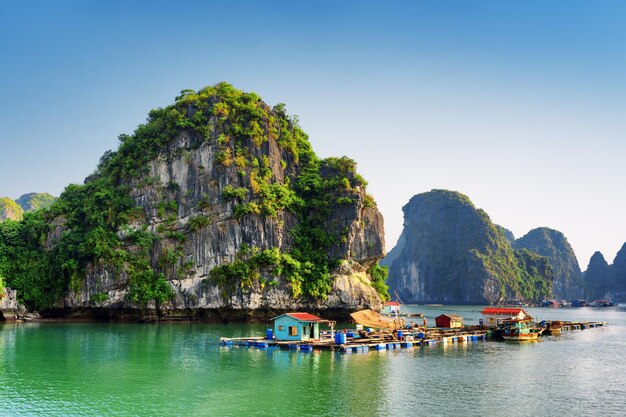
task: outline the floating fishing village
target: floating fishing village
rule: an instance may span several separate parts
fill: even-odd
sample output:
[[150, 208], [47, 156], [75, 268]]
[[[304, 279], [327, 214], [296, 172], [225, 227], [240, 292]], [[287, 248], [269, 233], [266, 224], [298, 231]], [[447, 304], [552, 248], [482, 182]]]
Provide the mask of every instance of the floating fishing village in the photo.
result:
[[387, 302], [382, 313], [370, 310], [358, 311], [350, 315], [355, 325], [354, 329], [336, 329], [337, 321], [325, 320], [315, 315], [303, 312], [290, 312], [272, 318], [273, 327], [268, 328], [264, 336], [234, 337], [221, 337], [220, 344], [224, 347], [246, 347], [266, 349], [273, 348], [311, 352], [318, 350], [335, 351], [345, 353], [357, 353], [403, 349], [425, 346], [460, 344], [491, 340], [516, 342], [537, 341], [542, 336], [556, 336], [563, 332], [590, 329], [607, 326], [608, 322], [590, 321], [536, 321], [522, 307], [485, 307], [478, 325], [463, 325], [464, 317], [454, 314], [442, 314], [435, 318], [435, 327], [429, 327], [427, 319], [421, 314], [400, 314], [400, 304], [396, 302]]

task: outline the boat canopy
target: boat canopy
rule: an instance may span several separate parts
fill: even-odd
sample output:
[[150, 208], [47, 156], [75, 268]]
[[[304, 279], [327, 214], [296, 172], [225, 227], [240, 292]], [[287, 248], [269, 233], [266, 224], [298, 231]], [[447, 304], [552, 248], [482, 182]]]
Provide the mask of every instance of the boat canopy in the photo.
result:
[[380, 329], [398, 330], [404, 328], [405, 324], [404, 320], [391, 318], [392, 317], [386, 317], [377, 312], [368, 309], [366, 310], [362, 310], [351, 314], [351, 316], [356, 323], [368, 327]]

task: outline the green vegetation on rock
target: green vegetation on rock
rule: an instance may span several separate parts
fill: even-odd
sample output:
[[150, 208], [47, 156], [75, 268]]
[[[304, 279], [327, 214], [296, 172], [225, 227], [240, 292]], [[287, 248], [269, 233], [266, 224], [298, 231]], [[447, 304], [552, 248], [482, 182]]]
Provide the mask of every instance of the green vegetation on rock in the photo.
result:
[[372, 281], [372, 286], [376, 289], [378, 293], [384, 301], [389, 301], [390, 297], [388, 292], [389, 288], [386, 284], [386, 279], [387, 281], [389, 275], [389, 271], [387, 266], [381, 266], [378, 264], [376, 264], [368, 271], [371, 277]]
[[262, 285], [277, 285], [274, 279], [266, 280], [262, 276], [283, 277], [291, 284], [292, 294], [295, 298], [302, 295], [303, 274], [310, 265], [303, 265], [288, 254], [282, 253], [276, 248], [261, 250], [256, 247], [250, 247], [244, 244], [237, 253], [236, 258], [232, 263], [226, 264], [213, 268], [211, 272], [211, 279], [224, 291], [223, 296], [229, 296], [238, 286], [243, 289], [250, 288], [254, 282], [258, 282]]
[[248, 159], [249, 153], [245, 145], [251, 142], [256, 146], [260, 146], [270, 138], [277, 140], [278, 144], [292, 154], [296, 162], [306, 163], [314, 155], [308, 142], [308, 136], [284, 113], [284, 105], [279, 105], [273, 110], [263, 102], [257, 94], [243, 92], [226, 83], [220, 83], [215, 86], [205, 88], [198, 91], [184, 90], [177, 98], [175, 104], [164, 108], [155, 109], [150, 112], [147, 123], [140, 125], [132, 135], [121, 135], [119, 150], [107, 152], [101, 159], [96, 176], [108, 176], [118, 181], [126, 177], [138, 177], [147, 173], [148, 163], [166, 150], [179, 133], [186, 130], [199, 135], [206, 141], [218, 143], [220, 150], [215, 161], [226, 166], [236, 164], [245, 167], [253, 162]]
[[[264, 176], [255, 176], [250, 188], [258, 197], [249, 202], [235, 205], [234, 214], [237, 219], [249, 214], [273, 216], [280, 210], [286, 210], [296, 215], [299, 224], [291, 231], [294, 240], [293, 248], [281, 256], [288, 256], [290, 267], [287, 274], [277, 274], [285, 277], [292, 286], [294, 297], [301, 294], [324, 299], [331, 290], [333, 285], [331, 271], [338, 266], [340, 260], [328, 257], [328, 249], [342, 241], [343, 232], [325, 224], [337, 204], [341, 204], [341, 199], [347, 199], [352, 204], [358, 201], [359, 190], [366, 187], [366, 183], [361, 176], [356, 173], [356, 163], [347, 157], [318, 160], [313, 153], [307, 153], [307, 163], [298, 176], [284, 184], [275, 182], [270, 184]], [[224, 282], [226, 277], [233, 281], [238, 274], [231, 271], [255, 271], [258, 263], [256, 257], [243, 256], [232, 264], [215, 268], [214, 275]], [[224, 189], [224, 197], [228, 200], [244, 201], [248, 194], [248, 189], [243, 187], [237, 188], [228, 187]], [[380, 272], [374, 288], [384, 297], [388, 297], [382, 274]], [[250, 278], [249, 274], [243, 274], [242, 285], [249, 285]], [[242, 264], [251, 264], [243, 269]], [[281, 271], [277, 267], [273, 271]]]
[[539, 255], [526, 249], [515, 250], [515, 255], [517, 262], [517, 272], [516, 270], [517, 283], [516, 288], [525, 300], [540, 301], [548, 298], [552, 291], [552, 287], [553, 273], [548, 258]]
[[19, 291], [20, 300], [30, 308], [39, 310], [53, 306], [61, 297], [69, 282], [62, 273], [60, 265], [51, 265], [50, 259], [55, 255], [44, 250], [45, 240], [50, 227], [44, 220], [39, 212], [36, 213], [27, 213], [21, 222], [10, 220], [0, 223], [0, 275], [5, 279], [3, 284]]

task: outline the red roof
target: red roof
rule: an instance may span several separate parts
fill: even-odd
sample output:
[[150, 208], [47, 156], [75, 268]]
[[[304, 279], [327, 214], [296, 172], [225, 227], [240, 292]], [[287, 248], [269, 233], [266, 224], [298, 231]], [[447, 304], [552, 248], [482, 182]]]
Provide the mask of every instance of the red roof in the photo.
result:
[[527, 313], [521, 308], [500, 308], [496, 307], [494, 308], [487, 308], [483, 309], [482, 314], [493, 315], [517, 315], [521, 312]]
[[399, 302], [391, 301], [390, 302], [386, 302], [385, 305], [386, 306], [400, 306], [400, 303]]
[[[289, 313], [283, 314], [300, 321], [313, 322], [318, 322], [323, 320], [321, 318], [311, 314], [307, 313], [302, 313], [293, 312]], [[283, 315], [271, 319], [274, 320], [283, 316]]]

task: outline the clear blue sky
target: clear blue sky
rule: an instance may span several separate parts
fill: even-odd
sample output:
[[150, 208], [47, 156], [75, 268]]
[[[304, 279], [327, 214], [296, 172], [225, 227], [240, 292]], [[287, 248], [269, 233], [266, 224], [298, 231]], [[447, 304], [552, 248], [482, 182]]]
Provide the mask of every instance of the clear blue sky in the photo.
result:
[[393, 247], [402, 229], [402, 206], [415, 194], [439, 187], [464, 192], [496, 222], [521, 236], [533, 227], [546, 226], [563, 231], [573, 246], [584, 270], [594, 250], [601, 250], [610, 263], [626, 238], [626, 139], [626, 1], [448, 1], [442, 0], [395, 2], [367, 1], [32, 1], [0, 0], [0, 195], [15, 198], [31, 190], [59, 194], [68, 183], [80, 183], [95, 167], [103, 152], [117, 147], [117, 135], [132, 132], [152, 108], [168, 105], [182, 88], [199, 88], [225, 80], [242, 89], [256, 91], [271, 105], [284, 101], [290, 113], [298, 114], [315, 150], [322, 156], [348, 155], [358, 162], [386, 220], [387, 250]]

